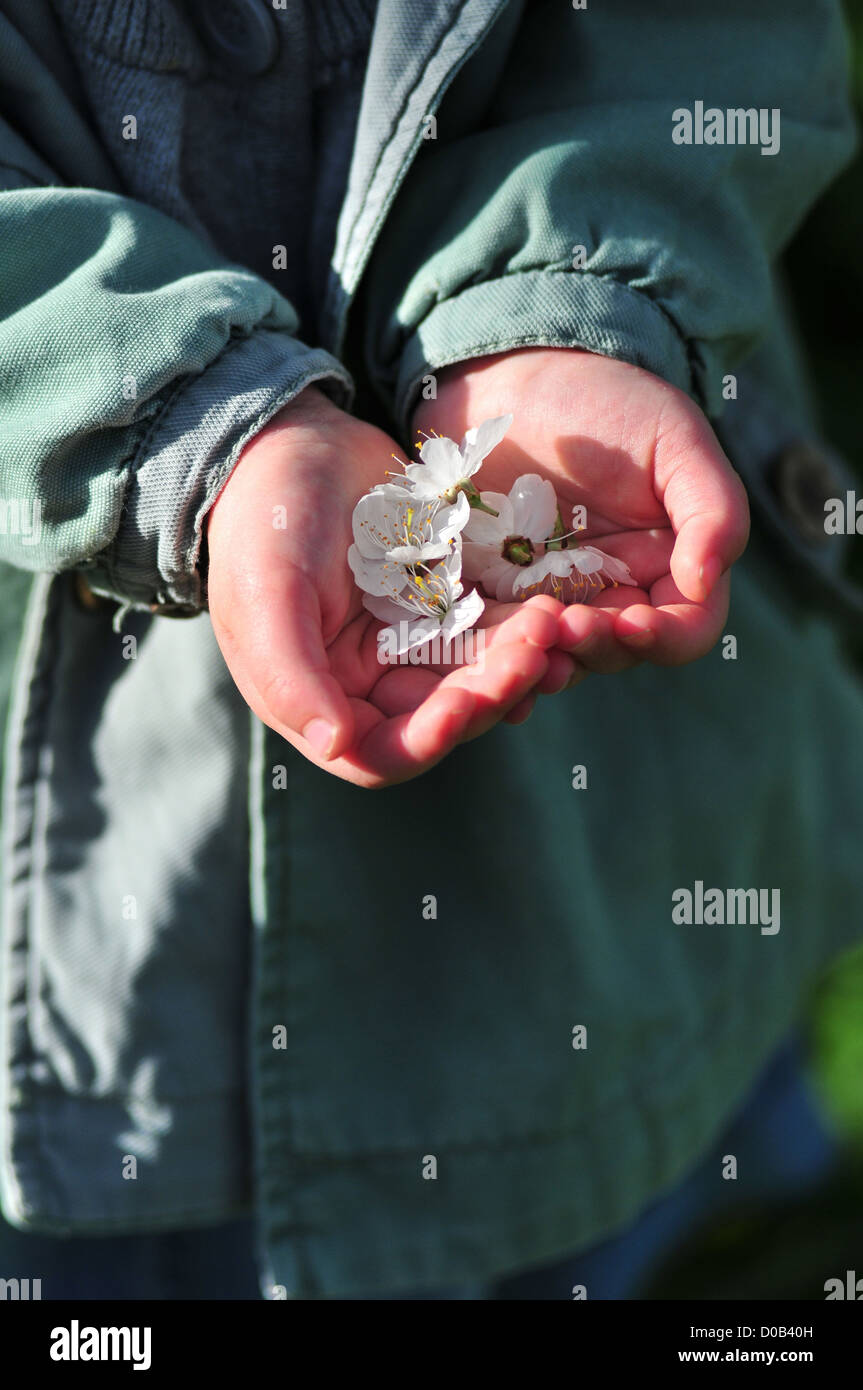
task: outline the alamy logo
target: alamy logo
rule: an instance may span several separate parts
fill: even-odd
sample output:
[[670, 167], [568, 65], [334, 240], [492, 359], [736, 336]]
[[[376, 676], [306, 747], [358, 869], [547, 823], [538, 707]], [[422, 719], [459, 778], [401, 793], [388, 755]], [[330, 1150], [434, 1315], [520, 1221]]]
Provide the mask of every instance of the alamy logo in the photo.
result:
[[0, 535], [20, 536], [22, 545], [37, 545], [41, 537], [42, 508], [40, 498], [29, 501], [17, 499], [0, 499]]
[[825, 500], [824, 505], [825, 516], [824, 521], [824, 530], [829, 535], [846, 535], [863, 534], [863, 497], [858, 498], [855, 492], [848, 490], [843, 498], [836, 497]]
[[484, 667], [486, 634], [484, 629], [471, 628], [457, 633], [452, 639], [439, 636], [430, 637], [424, 628], [411, 629], [410, 621], [402, 621], [397, 625], [381, 629], [377, 635], [377, 660], [382, 665], [414, 665], [451, 666], [474, 665], [481, 671]]
[[760, 926], [761, 934], [774, 935], [780, 930], [780, 889], [728, 889], [710, 888], [705, 890], [703, 881], [697, 880], [692, 891], [681, 887], [672, 892], [672, 921], [676, 924], [719, 925], [740, 923]]
[[692, 111], [687, 108], [676, 108], [672, 114], [672, 139], [675, 144], [696, 145], [760, 145], [762, 156], [778, 154], [780, 147], [780, 108], [705, 108], [704, 101], [696, 100]]
[[0, 1300], [24, 1301], [41, 1300], [41, 1279], [30, 1280], [29, 1278], [22, 1279], [14, 1278], [7, 1279], [3, 1278], [0, 1282]]
[[59, 1326], [52, 1329], [51, 1335], [50, 1358], [56, 1361], [132, 1361], [134, 1370], [148, 1370], [151, 1364], [151, 1329], [147, 1327], [110, 1327], [80, 1326], [78, 1319], [73, 1319], [69, 1327]]
[[863, 1278], [858, 1279], [854, 1270], [846, 1270], [844, 1280], [838, 1277], [830, 1278], [824, 1283], [825, 1301], [838, 1300], [846, 1300], [859, 1301], [863, 1300]]

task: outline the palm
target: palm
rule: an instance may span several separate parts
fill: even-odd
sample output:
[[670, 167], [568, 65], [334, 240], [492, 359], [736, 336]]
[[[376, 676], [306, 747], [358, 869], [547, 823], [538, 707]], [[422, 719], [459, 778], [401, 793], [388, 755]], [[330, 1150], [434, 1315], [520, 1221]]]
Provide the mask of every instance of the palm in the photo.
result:
[[537, 472], [554, 483], [568, 527], [574, 506], [585, 508], [587, 524], [576, 539], [593, 543], [626, 562], [638, 586], [606, 590], [567, 611], [566, 622], [580, 656], [580, 642], [600, 647], [599, 669], [615, 669], [627, 661], [623, 643], [650, 648], [653, 660], [689, 660], [715, 642], [727, 607], [728, 581], [714, 582], [745, 545], [747, 511], [745, 495], [701, 412], [681, 393], [654, 376], [623, 363], [576, 350], [528, 349], [447, 369], [439, 379], [437, 400], [424, 403], [413, 418], [417, 430], [459, 437], [467, 426], [509, 411], [515, 419], [505, 439], [483, 465], [478, 486], [505, 493], [519, 474]]
[[[352, 516], [357, 501], [374, 484], [384, 481], [387, 468], [398, 470], [392, 456], [395, 445], [381, 430], [353, 419], [335, 447], [307, 449], [293, 464], [283, 543], [278, 548], [310, 580], [321, 608], [323, 638], [331, 669], [347, 696], [391, 714], [397, 689], [397, 703], [405, 710], [416, 707], [453, 667], [398, 665], [394, 670], [384, 670], [378, 656], [378, 635], [384, 626], [364, 608], [361, 595], [344, 557], [353, 539]], [[488, 645], [501, 641], [500, 625], [520, 612], [521, 605], [488, 599], [481, 621]], [[309, 517], [326, 517], [325, 524], [310, 532]], [[296, 574], [295, 582], [302, 582], [302, 573]]]

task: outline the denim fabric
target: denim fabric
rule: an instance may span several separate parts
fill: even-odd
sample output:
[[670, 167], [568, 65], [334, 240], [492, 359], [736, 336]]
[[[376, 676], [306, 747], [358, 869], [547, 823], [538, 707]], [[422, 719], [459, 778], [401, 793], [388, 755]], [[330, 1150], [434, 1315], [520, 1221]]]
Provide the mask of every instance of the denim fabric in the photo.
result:
[[[759, 1200], [765, 1205], [807, 1192], [830, 1174], [836, 1149], [805, 1082], [800, 1044], [790, 1043], [772, 1061], [743, 1109], [693, 1172], [624, 1230], [586, 1251], [496, 1280], [353, 1296], [398, 1301], [569, 1300], [576, 1285], [583, 1285], [589, 1300], [616, 1300], [640, 1297], [659, 1264], [720, 1210], [732, 1214], [737, 1204], [737, 1182], [719, 1180], [723, 1154], [733, 1152], [741, 1167], [756, 1174], [756, 1186], [746, 1183], [747, 1205]], [[0, 1267], [19, 1278], [40, 1279], [42, 1299], [258, 1299], [261, 1295], [257, 1284], [252, 1221], [240, 1221], [198, 1232], [64, 1240], [18, 1234], [0, 1221]]]
[[111, 609], [84, 610], [76, 599], [70, 577], [36, 579], [25, 634], [23, 666], [6, 765], [4, 916], [0, 968], [4, 997], [0, 1037], [0, 1138], [5, 1214], [59, 1234], [75, 1228], [104, 1233], [190, 1226], [222, 1220], [251, 1209], [252, 1185], [248, 1044], [252, 961], [248, 882], [247, 766], [249, 714], [219, 654], [207, 615], [180, 623], [129, 613], [120, 633], [113, 633]]
[[[299, 1297], [354, 1293], [482, 1280], [567, 1255], [625, 1226], [698, 1161], [790, 1030], [823, 963], [858, 939], [859, 851], [847, 825], [863, 772], [863, 693], [838, 656], [835, 633], [783, 591], [769, 553], [756, 539], [736, 570], [729, 630], [737, 638], [739, 659], [725, 662], [718, 650], [701, 662], [673, 670], [643, 666], [620, 680], [586, 681], [575, 700], [540, 701], [524, 740], [502, 727], [461, 748], [423, 778], [421, 802], [410, 783], [369, 798], [298, 758], [290, 761], [287, 790], [273, 787], [272, 768], [285, 760], [277, 736], [258, 731], [256, 774], [263, 833], [253, 852], [253, 877], [271, 886], [257, 906], [256, 1126], [263, 1225], [274, 1277]], [[671, 893], [697, 879], [707, 884], [780, 888], [783, 923], [774, 937], [752, 926], [675, 925]], [[420, 904], [427, 893], [437, 894], [438, 921], [423, 922]], [[572, 792], [572, 765], [589, 768], [589, 790]], [[589, 1047], [581, 1054], [570, 1046], [574, 1024], [587, 1027]], [[737, 1187], [742, 1201], [758, 1173], [747, 1168]], [[424, 1156], [437, 1159], [437, 1179], [422, 1178]], [[276, 1024], [288, 1030], [284, 1050], [271, 1047]]]

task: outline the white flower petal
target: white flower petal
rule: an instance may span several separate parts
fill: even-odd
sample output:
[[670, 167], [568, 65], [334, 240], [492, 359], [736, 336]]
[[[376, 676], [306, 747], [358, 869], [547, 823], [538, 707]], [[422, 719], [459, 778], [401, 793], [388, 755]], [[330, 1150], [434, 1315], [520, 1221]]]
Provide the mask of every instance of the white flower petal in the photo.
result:
[[387, 551], [388, 560], [396, 565], [405, 566], [429, 562], [440, 558], [447, 553], [449, 546], [438, 542], [430, 542], [422, 546], [411, 545], [395, 546]]
[[513, 421], [511, 413], [482, 422], [479, 426], [467, 430], [461, 443], [461, 452], [464, 462], [466, 475], [471, 476], [480, 466], [489, 453], [500, 443]]
[[436, 534], [442, 541], [449, 542], [456, 539], [466, 528], [472, 516], [472, 509], [466, 494], [460, 492], [455, 503], [443, 505], [433, 517], [433, 526]]
[[398, 655], [423, 645], [439, 634], [441, 625], [437, 620], [429, 618], [414, 618], [407, 621], [406, 628], [397, 633], [396, 654]]
[[513, 522], [510, 533], [527, 536], [534, 543], [543, 542], [551, 536], [557, 519], [558, 503], [552, 484], [534, 473], [518, 477], [510, 492], [513, 515]]
[[480, 499], [499, 513], [497, 518], [477, 509], [469, 507], [470, 516], [465, 531], [465, 538], [480, 544], [500, 546], [506, 537], [513, 533], [513, 507], [508, 496], [494, 492], [483, 492]]
[[377, 537], [377, 531], [384, 507], [384, 498], [382, 494], [369, 494], [360, 499], [354, 509], [352, 519], [354, 541], [361, 554], [369, 558], [382, 558], [386, 550]]
[[370, 494], [382, 494], [398, 499], [413, 492], [412, 486], [408, 480], [400, 476], [396, 478], [383, 483], [374, 485], [370, 490]]
[[407, 466], [406, 475], [409, 481], [416, 487], [434, 495], [439, 495], [458, 483], [465, 475], [464, 462], [458, 447], [453, 440], [443, 437], [434, 437], [425, 441], [420, 451], [421, 464], [414, 463]]
[[570, 549], [547, 551], [530, 566], [520, 569], [513, 585], [515, 593], [539, 585], [552, 576], [564, 580], [570, 578], [576, 593], [581, 592], [580, 585], [573, 575], [596, 576], [605, 583], [623, 583], [632, 585], [636, 583], [625, 564], [595, 547], [581, 546]]
[[513, 587], [515, 579], [521, 571], [519, 567], [500, 556], [496, 556], [492, 562], [488, 565], [480, 577], [480, 581], [486, 592], [492, 594], [500, 601], [511, 601], [514, 593]]
[[468, 540], [463, 542], [462, 551], [463, 571], [468, 581], [475, 581], [481, 579], [483, 573], [494, 563], [500, 559], [500, 550], [498, 546], [480, 545]]
[[518, 571], [518, 567], [502, 557], [498, 548], [476, 545], [470, 542], [465, 542], [463, 548], [463, 558], [465, 575], [469, 582], [480, 582], [485, 592], [501, 599], [502, 595], [497, 592], [498, 582], [503, 579], [509, 583], [505, 596], [508, 600], [512, 598], [512, 579]]
[[389, 633], [389, 648], [391, 655], [398, 657], [417, 647], [424, 645], [439, 633], [440, 627], [437, 621], [418, 617], [411, 617], [399, 609], [398, 614], [378, 635], [379, 643], [384, 630]]
[[501, 602], [511, 602], [516, 596], [515, 581], [522, 572], [522, 568], [502, 559], [493, 572], [493, 580], [491, 574], [483, 577], [483, 587], [494, 592], [496, 599]]
[[363, 555], [356, 546], [351, 546], [348, 551], [347, 558], [357, 586], [368, 593], [381, 595], [392, 593], [394, 588], [399, 590], [403, 583], [398, 566], [381, 558], [370, 559]]
[[602, 572], [603, 576], [619, 584], [637, 586], [637, 582], [633, 577], [627, 565], [622, 561], [603, 552], [599, 552], [603, 557], [603, 567]]
[[572, 557], [573, 567], [583, 574], [591, 574], [600, 572], [607, 557], [597, 548], [589, 546], [580, 546], [563, 553]]
[[373, 595], [365, 592], [363, 599], [363, 605], [369, 611], [380, 621], [387, 625], [396, 626], [406, 619], [407, 612], [406, 608], [396, 603], [391, 599]]
[[553, 575], [559, 578], [566, 578], [575, 567], [573, 551], [554, 551], [546, 552], [529, 566], [520, 569], [514, 584], [514, 592], [539, 584], [548, 577]]
[[445, 575], [448, 589], [454, 593], [457, 588], [461, 592], [460, 580], [462, 571], [462, 557], [460, 549], [451, 550], [436, 568], [434, 572], [439, 575]]
[[473, 626], [478, 620], [485, 608], [485, 603], [478, 590], [474, 589], [464, 597], [449, 611], [441, 625], [441, 634], [447, 641], [451, 641], [457, 634]]

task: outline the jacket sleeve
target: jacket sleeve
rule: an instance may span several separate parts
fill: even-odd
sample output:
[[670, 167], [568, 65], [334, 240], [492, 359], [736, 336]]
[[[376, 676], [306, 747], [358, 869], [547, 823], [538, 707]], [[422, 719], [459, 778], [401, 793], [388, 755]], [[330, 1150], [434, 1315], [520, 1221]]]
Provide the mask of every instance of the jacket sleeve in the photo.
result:
[[[528, 4], [484, 114], [467, 126], [460, 113], [484, 75], [482, 47], [460, 73], [437, 112], [437, 129], [419, 150], [369, 268], [364, 302], [370, 307], [363, 354], [372, 382], [393, 410], [405, 435], [423, 377], [452, 362], [527, 345], [579, 346], [640, 365], [688, 391], [713, 416], [721, 410], [722, 377], [755, 348], [771, 314], [771, 265], [811, 205], [853, 151], [854, 135], [847, 97], [845, 42], [837, 5], [828, 0], [729, 0], [718, 7], [673, 0], [647, 8], [637, 0], [610, 0], [578, 10], [559, 0]], [[764, 111], [764, 144], [677, 143], [687, 130], [681, 109], [695, 115], [697, 102], [708, 108]]]
[[353, 388], [349, 374], [331, 355], [300, 342], [295, 310], [272, 286], [249, 270], [224, 260], [217, 251], [171, 218], [112, 189], [106, 169], [107, 188], [70, 186], [83, 167], [102, 177], [96, 147], [83, 157], [88, 135], [44, 64], [0, 14], [0, 377], [0, 559], [30, 570], [87, 569], [92, 588], [135, 606], [202, 606], [206, 599], [200, 549], [204, 518], [248, 438], [305, 386], [315, 381], [342, 405], [350, 405]]

